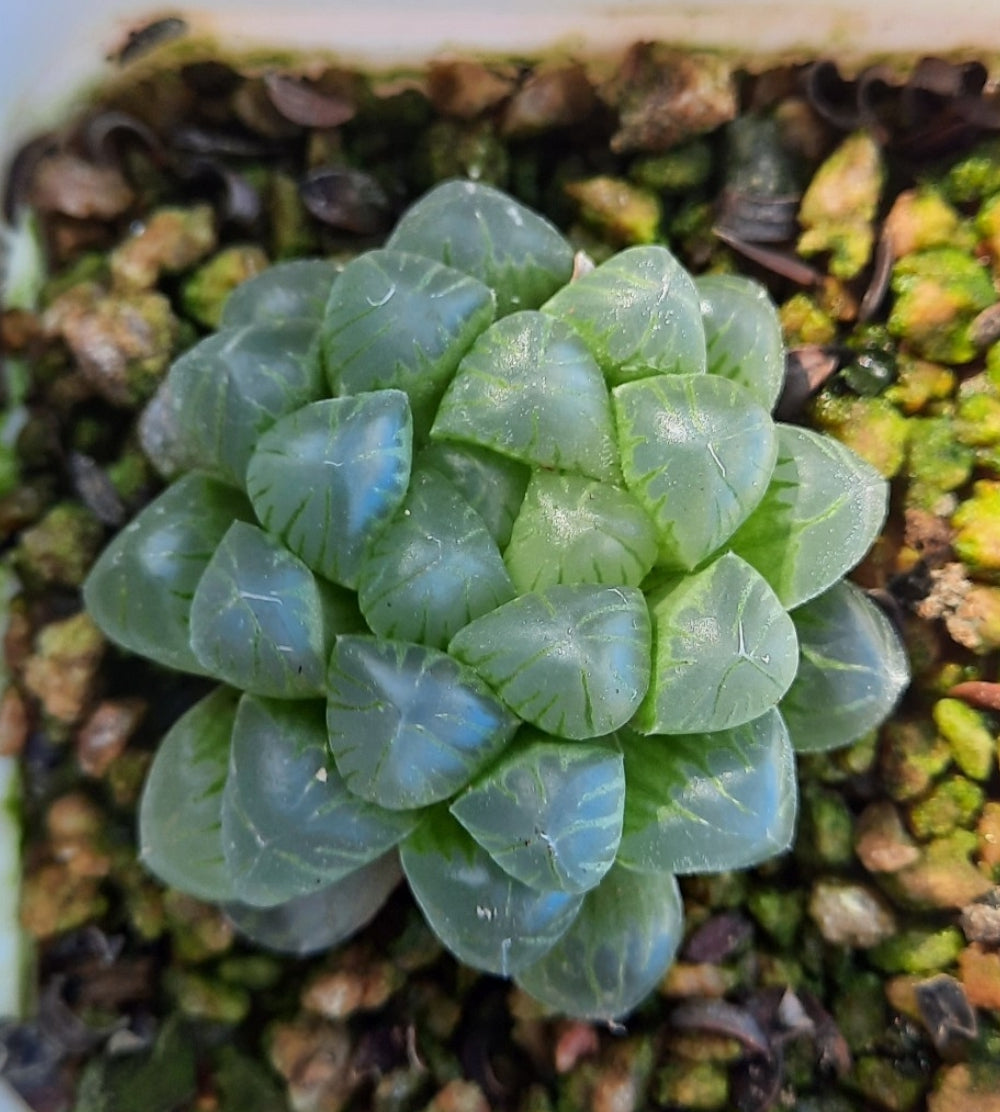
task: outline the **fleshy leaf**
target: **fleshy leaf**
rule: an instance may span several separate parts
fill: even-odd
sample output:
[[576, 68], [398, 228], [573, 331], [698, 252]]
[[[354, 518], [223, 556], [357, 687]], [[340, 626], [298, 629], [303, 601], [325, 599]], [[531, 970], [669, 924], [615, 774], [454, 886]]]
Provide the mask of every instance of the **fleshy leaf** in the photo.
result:
[[233, 891], [223, 853], [221, 830], [222, 797], [228, 766], [231, 735], [239, 694], [221, 686], [192, 707], [173, 725], [159, 745], [145, 785], [139, 809], [139, 841], [141, 861], [165, 883], [199, 899], [217, 901], [232, 898]]
[[192, 473], [175, 482], [117, 534], [101, 554], [83, 586], [85, 608], [106, 635], [122, 647], [171, 668], [201, 674], [205, 671], [190, 647], [190, 607], [197, 583], [220, 541], [235, 519], [252, 520], [252, 510], [244, 497], [233, 488], [202, 473]]
[[339, 772], [352, 793], [394, 811], [420, 807], [451, 797], [504, 749], [519, 724], [476, 674], [445, 653], [418, 645], [361, 636], [338, 637], [330, 660], [327, 719], [330, 744]]
[[253, 906], [272, 906], [317, 891], [387, 852], [415, 827], [417, 815], [407, 812], [390, 812], [366, 802], [349, 792], [333, 763], [329, 750], [323, 703], [264, 700], [246, 694], [240, 702], [233, 728], [228, 775], [222, 801], [222, 841], [235, 899]]
[[496, 292], [498, 317], [519, 310], [536, 308], [572, 277], [574, 251], [569, 243], [547, 219], [491, 186], [471, 181], [450, 181], [435, 187], [403, 214], [388, 242], [390, 247], [427, 256], [472, 275], [492, 288]]
[[532, 474], [503, 559], [518, 591], [540, 590], [558, 583], [588, 583], [639, 586], [656, 561], [658, 546], [654, 525], [637, 500], [624, 489], [576, 475], [539, 471]]
[[443, 399], [431, 432], [434, 439], [450, 439], [480, 445], [533, 466], [581, 472], [594, 478], [612, 481], [618, 476], [617, 453], [609, 393], [597, 364], [579, 337], [559, 321], [533, 310], [510, 315], [488, 329], [465, 356]]
[[381, 636], [408, 640], [443, 648], [453, 634], [474, 618], [509, 600], [515, 594], [499, 551], [480, 517], [443, 476], [431, 469], [416, 472], [401, 510], [374, 542], [361, 568], [358, 586], [360, 607], [371, 629]]
[[656, 245], [633, 247], [619, 252], [587, 274], [564, 286], [543, 307], [543, 311], [569, 324], [586, 342], [611, 385], [662, 373], [703, 374], [706, 369], [706, 346], [698, 294], [691, 278], [666, 247]]
[[281, 419], [261, 437], [247, 469], [247, 490], [261, 523], [319, 575], [348, 587], [356, 587], [363, 557], [371, 543], [401, 505], [409, 484], [412, 446], [412, 424], [407, 396], [399, 390], [381, 390], [355, 396], [317, 401]]
[[238, 487], [243, 487], [246, 467], [259, 436], [280, 417], [325, 394], [315, 340], [317, 326], [311, 321], [291, 320], [281, 324], [256, 324], [220, 331], [200, 341], [173, 364], [167, 378], [168, 393], [187, 453], [200, 466], [217, 473]]
[[793, 681], [799, 661], [794, 624], [764, 579], [741, 559], [729, 552], [696, 573], [669, 580], [647, 597], [653, 624], [653, 666], [649, 692], [634, 721], [635, 728], [646, 734], [684, 734], [723, 730], [755, 719], [777, 703]]
[[844, 580], [791, 613], [798, 635], [801, 658], [796, 678], [780, 705], [796, 749], [803, 752], [823, 750], [851, 743], [881, 723], [888, 716], [909, 680], [907, 658], [888, 618], [853, 585]]
[[528, 728], [519, 735], [516, 744], [451, 804], [450, 811], [507, 874], [535, 889], [583, 892], [595, 886], [614, 862], [622, 829], [625, 783], [621, 753], [615, 744], [582, 742], [566, 743]]
[[330, 387], [334, 394], [354, 394], [382, 388], [396, 388], [408, 393], [416, 431], [422, 435], [427, 431], [443, 391], [464, 353], [494, 318], [494, 296], [488, 287], [466, 274], [414, 253], [375, 249], [351, 260], [333, 284], [321, 331], [322, 350]]
[[772, 709], [750, 723], [713, 733], [643, 737], [627, 732], [621, 734], [627, 790], [623, 832], [618, 861], [641, 872], [707, 873], [751, 867], [787, 849], [793, 837], [798, 804], [794, 756], [788, 733], [778, 709]]
[[655, 523], [660, 542], [660, 561], [668, 566], [690, 570], [718, 549], [750, 514], [764, 495], [775, 464], [777, 442], [774, 425], [767, 411], [742, 387], [723, 378], [705, 375], [662, 375], [624, 384], [613, 391], [624, 482]]
[[254, 943], [280, 953], [304, 956], [328, 950], [352, 936], [374, 918], [403, 877], [397, 854], [392, 851], [314, 893], [298, 897], [274, 908], [260, 908], [238, 903], [226, 903], [224, 910], [237, 929]]
[[541, 956], [566, 930], [580, 906], [581, 895], [562, 891], [537, 891], [506, 874], [444, 809], [433, 812], [421, 826], [403, 842], [400, 852], [402, 866], [414, 896], [433, 931], [456, 957], [477, 969], [503, 976], [510, 976]]
[[421, 452], [415, 466], [433, 468], [450, 481], [469, 504], [482, 518], [490, 534], [501, 549], [509, 542], [513, 523], [523, 500], [530, 474], [528, 466], [475, 445], [446, 441], [430, 442]]
[[888, 486], [877, 471], [840, 442], [803, 428], [778, 424], [778, 457], [768, 490], [758, 507], [732, 538], [730, 546], [763, 575], [789, 610], [825, 591], [863, 558], [882, 529], [887, 510]]
[[322, 695], [327, 658], [334, 635], [341, 630], [358, 628], [352, 601], [332, 586], [321, 584], [300, 560], [258, 527], [236, 521], [223, 538], [198, 584], [191, 606], [191, 644], [200, 664], [212, 675], [234, 686], [259, 695], [281, 698], [307, 698]]
[[221, 328], [229, 328], [247, 325], [281, 323], [291, 320], [307, 320], [318, 326], [322, 319], [331, 286], [342, 267], [330, 260], [317, 258], [292, 260], [275, 264], [237, 286], [226, 300], [221, 313]]
[[538, 593], [525, 594], [469, 624], [453, 638], [448, 652], [473, 668], [520, 717], [548, 733], [567, 738], [596, 738], [612, 732], [629, 720], [647, 691], [650, 663], [650, 621], [642, 593], [635, 588], [588, 585], [556, 585]]
[[517, 984], [533, 997], [558, 1012], [583, 1019], [610, 1021], [624, 1017], [659, 983], [673, 959], [683, 933], [683, 907], [676, 879], [668, 874], [644, 876], [615, 865], [596, 888], [587, 893], [572, 925], [545, 955], [516, 975]]
[[765, 288], [751, 279], [736, 275], [710, 274], [695, 278], [706, 338], [709, 373], [727, 378], [746, 388], [765, 409], [772, 411], [782, 388], [785, 374], [785, 351], [782, 330], [777, 311]]

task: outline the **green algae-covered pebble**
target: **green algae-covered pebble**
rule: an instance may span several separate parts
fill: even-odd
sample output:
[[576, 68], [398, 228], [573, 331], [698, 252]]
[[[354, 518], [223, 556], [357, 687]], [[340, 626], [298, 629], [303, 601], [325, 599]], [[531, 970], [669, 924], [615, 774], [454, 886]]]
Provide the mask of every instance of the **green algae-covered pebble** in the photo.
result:
[[967, 776], [980, 781], [988, 779], [993, 769], [997, 748], [997, 742], [984, 714], [959, 699], [946, 698], [937, 700], [932, 710], [933, 719], [941, 735], [947, 740], [956, 764]]

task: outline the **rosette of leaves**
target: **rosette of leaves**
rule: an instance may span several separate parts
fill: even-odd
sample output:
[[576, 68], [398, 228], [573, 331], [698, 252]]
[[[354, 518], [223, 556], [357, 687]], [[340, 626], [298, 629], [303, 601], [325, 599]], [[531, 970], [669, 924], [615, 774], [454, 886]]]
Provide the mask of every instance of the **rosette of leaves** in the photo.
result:
[[537, 999], [568, 1015], [609, 1019], [629, 1013], [668, 969], [683, 930], [677, 875], [752, 866], [789, 846], [796, 814], [795, 752], [845, 744], [877, 726], [906, 683], [906, 663], [887, 620], [844, 576], [865, 554], [884, 522], [886, 483], [841, 444], [771, 419], [785, 364], [776, 312], [759, 287], [740, 277], [691, 278], [663, 245], [628, 249], [576, 279], [571, 245], [543, 218], [490, 187], [457, 181], [438, 187], [405, 214], [386, 245], [338, 266], [316, 260], [280, 265], [239, 287], [226, 306], [221, 328], [175, 362], [158, 403], [173, 420], [172, 456], [188, 468], [107, 547], [84, 586], [87, 608], [113, 641], [162, 665], [208, 676], [219, 685], [171, 728], [156, 754], [140, 808], [142, 860], [169, 885], [225, 905], [236, 924], [263, 944], [298, 953], [330, 946], [361, 927], [404, 876], [431, 929], [462, 962], [516, 981]]

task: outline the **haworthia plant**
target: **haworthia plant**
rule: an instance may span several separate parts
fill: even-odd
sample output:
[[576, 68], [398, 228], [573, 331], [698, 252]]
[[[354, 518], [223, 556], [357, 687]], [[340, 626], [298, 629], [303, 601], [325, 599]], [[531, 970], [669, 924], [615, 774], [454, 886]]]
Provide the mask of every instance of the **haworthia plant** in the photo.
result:
[[672, 960], [684, 928], [676, 874], [747, 867], [783, 850], [792, 840], [797, 801], [793, 751], [846, 744], [880, 724], [907, 681], [906, 662], [888, 621], [844, 578], [877, 537], [886, 508], [886, 483], [842, 445], [772, 419], [784, 360], [774, 307], [756, 284], [737, 277], [691, 279], [664, 246], [627, 249], [574, 281], [572, 247], [555, 227], [501, 191], [470, 182], [448, 182], [407, 211], [387, 245], [338, 266], [321, 259], [279, 265], [239, 287], [224, 310], [221, 328], [176, 361], [157, 403], [168, 418], [171, 458], [191, 467], [113, 540], [84, 585], [93, 618], [124, 649], [220, 684], [173, 726], [157, 752], [140, 809], [143, 861], [168, 884], [223, 905], [237, 927], [261, 945], [298, 954], [332, 946], [364, 925], [403, 877], [440, 941], [465, 963], [513, 979], [544, 1004], [569, 1016], [620, 1019], [653, 989]]

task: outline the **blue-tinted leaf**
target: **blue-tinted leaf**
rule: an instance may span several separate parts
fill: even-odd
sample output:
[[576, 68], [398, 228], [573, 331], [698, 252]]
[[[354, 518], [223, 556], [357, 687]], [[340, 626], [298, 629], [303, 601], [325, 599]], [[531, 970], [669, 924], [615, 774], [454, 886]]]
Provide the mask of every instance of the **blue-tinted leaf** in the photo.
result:
[[443, 399], [431, 432], [435, 439], [450, 439], [479, 445], [533, 466], [568, 470], [611, 481], [618, 476], [617, 453], [609, 393], [596, 363], [579, 337], [559, 321], [533, 310], [510, 315], [486, 330], [462, 361]]
[[333, 764], [328, 742], [323, 703], [262, 700], [248, 695], [241, 699], [233, 728], [228, 777], [222, 799], [222, 841], [235, 899], [253, 906], [273, 906], [318, 890], [386, 853], [416, 825], [416, 814], [380, 809], [350, 793]]
[[309, 698], [323, 694], [327, 658], [333, 637], [340, 630], [358, 628], [352, 602], [333, 587], [321, 584], [298, 558], [257, 527], [237, 521], [224, 536], [200, 580], [191, 605], [191, 645], [200, 663], [212, 676], [255, 694], [279, 698]]
[[316, 327], [311, 321], [293, 320], [280, 324], [257, 324], [217, 332], [201, 341], [173, 364], [167, 378], [168, 394], [189, 455], [200, 465], [242, 488], [248, 462], [259, 437], [278, 418], [325, 394], [315, 341]]
[[772, 409], [781, 391], [785, 373], [785, 351], [781, 325], [776, 309], [765, 288], [751, 279], [736, 275], [710, 274], [695, 279], [706, 337], [709, 373], [727, 378], [746, 388], [766, 410]]
[[540, 590], [557, 583], [598, 583], [639, 586], [653, 566], [657, 556], [657, 538], [652, 522], [636, 499], [624, 489], [575, 475], [540, 471], [532, 475], [503, 560], [518, 591]]
[[231, 487], [201, 473], [191, 473], [172, 485], [111, 540], [90, 572], [83, 588], [84, 606], [105, 634], [120, 646], [171, 668], [201, 674], [205, 671], [190, 647], [189, 615], [196, 585], [223, 536], [235, 519], [252, 520], [252, 510], [244, 497]]
[[587, 274], [562, 287], [543, 307], [544, 311], [568, 323], [584, 339], [611, 385], [661, 373], [702, 374], [706, 368], [706, 346], [698, 295], [692, 279], [665, 247], [655, 245], [635, 247], [619, 252]]
[[332, 283], [342, 268], [332, 261], [318, 258], [293, 260], [275, 264], [236, 287], [226, 300], [222, 310], [220, 326], [224, 328], [285, 322], [291, 320], [307, 320], [318, 326], [322, 319]]
[[713, 733], [643, 737], [627, 732], [621, 736], [627, 789], [623, 836], [618, 861], [642, 872], [703, 873], [750, 867], [787, 849], [793, 838], [797, 806], [794, 754], [781, 714], [774, 708], [750, 723]]
[[227, 773], [231, 733], [237, 707], [238, 693], [219, 687], [180, 717], [160, 743], [148, 776], [139, 808], [139, 842], [141, 859], [164, 883], [203, 900], [216, 901], [232, 898], [233, 890], [223, 853], [221, 830], [222, 795]]
[[608, 743], [565, 742], [529, 729], [522, 732], [515, 745], [451, 804], [450, 811], [503, 870], [514, 878], [538, 890], [556, 889], [581, 893], [597, 884], [613, 863], [621, 834], [625, 787], [622, 757], [616, 745]]
[[720, 547], [753, 510], [764, 495], [774, 467], [777, 445], [774, 425], [766, 410], [741, 386], [722, 378], [704, 375], [661, 375], [617, 386], [613, 394], [625, 484], [652, 518], [660, 539], [660, 561], [670, 567], [692, 569]]
[[237, 903], [227, 903], [224, 910], [238, 930], [254, 943], [280, 953], [304, 956], [328, 950], [350, 937], [367, 924], [381, 908], [402, 877], [397, 852], [391, 852], [314, 893], [296, 898], [274, 908], [259, 908]]
[[315, 402], [279, 420], [260, 440], [247, 468], [247, 490], [261, 523], [315, 572], [344, 586], [355, 587], [365, 551], [402, 503], [410, 478], [412, 426], [407, 396], [399, 390], [382, 390], [355, 396]]
[[490, 973], [508, 977], [542, 955], [568, 927], [580, 905], [581, 895], [560, 891], [539, 891], [524, 885], [502, 870], [445, 810], [434, 812], [401, 846], [400, 857], [409, 885], [429, 925], [447, 948], [462, 962]]
[[796, 678], [780, 705], [797, 751], [816, 751], [849, 744], [880, 724], [888, 716], [909, 680], [907, 658], [888, 618], [857, 588], [844, 580], [792, 613], [799, 640], [801, 658]]
[[522, 988], [545, 1005], [565, 1015], [585, 1019], [608, 1021], [624, 1017], [655, 988], [671, 964], [683, 932], [683, 906], [675, 878], [667, 874], [643, 876], [615, 865], [596, 888], [587, 893], [572, 925], [542, 958], [521, 971], [515, 979]]
[[569, 738], [595, 738], [612, 732], [629, 720], [645, 694], [649, 679], [650, 624], [645, 602], [637, 588], [587, 585], [557, 586], [522, 596], [467, 625], [453, 638], [448, 651], [475, 669], [518, 715], [548, 733]]
[[361, 255], [349, 262], [333, 285], [321, 331], [322, 348], [330, 388], [334, 394], [355, 394], [384, 387], [404, 390], [410, 398], [415, 430], [425, 434], [442, 393], [465, 351], [494, 318], [494, 298], [488, 287], [468, 275], [415, 254], [400, 251], [376, 250]]
[[393, 810], [420, 807], [452, 796], [505, 747], [519, 723], [474, 673], [443, 652], [417, 645], [360, 636], [338, 637], [330, 660], [327, 720], [330, 743], [339, 771], [351, 791], [362, 798]]
[[415, 473], [401, 510], [374, 542], [361, 568], [358, 586], [360, 607], [372, 630], [382, 636], [414, 641], [443, 648], [453, 634], [474, 618], [510, 599], [515, 594], [499, 551], [483, 521], [444, 477], [430, 469]]
[[696, 573], [667, 581], [648, 597], [653, 624], [653, 670], [649, 692], [633, 723], [643, 733], [680, 734], [723, 730], [753, 720], [776, 704], [792, 683], [798, 663], [798, 648], [793, 623], [764, 579], [739, 557], [728, 553]]
[[887, 510], [888, 486], [876, 470], [837, 440], [803, 428], [778, 425], [778, 457], [769, 488], [759, 506], [731, 539], [731, 547], [766, 578], [786, 608], [794, 608], [830, 587], [863, 558], [881, 530]]
[[536, 308], [571, 277], [573, 266], [573, 248], [551, 223], [513, 198], [488, 185], [469, 181], [445, 182], [423, 196], [402, 216], [389, 240], [389, 247], [428, 256], [471, 275], [490, 286], [496, 292], [498, 317], [522, 309]]

